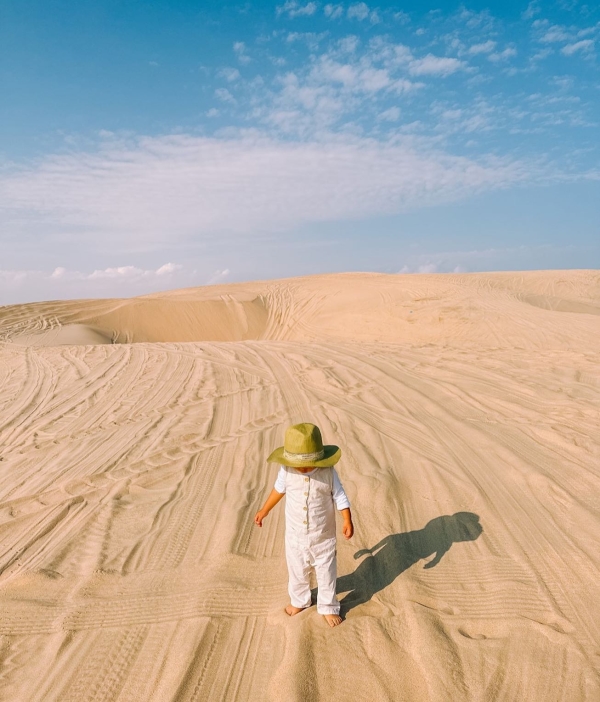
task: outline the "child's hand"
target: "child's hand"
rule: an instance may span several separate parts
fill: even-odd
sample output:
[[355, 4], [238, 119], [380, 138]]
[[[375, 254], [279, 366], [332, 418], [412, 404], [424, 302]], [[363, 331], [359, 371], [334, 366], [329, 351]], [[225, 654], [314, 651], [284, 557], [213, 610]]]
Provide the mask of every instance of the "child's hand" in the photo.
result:
[[354, 530], [352, 522], [350, 521], [347, 522], [345, 521], [342, 527], [342, 532], [345, 538], [349, 539], [353, 536]]
[[262, 523], [263, 519], [267, 516], [267, 513], [265, 513], [261, 510], [261, 511], [257, 512], [254, 519], [254, 523], [259, 527], [262, 527]]

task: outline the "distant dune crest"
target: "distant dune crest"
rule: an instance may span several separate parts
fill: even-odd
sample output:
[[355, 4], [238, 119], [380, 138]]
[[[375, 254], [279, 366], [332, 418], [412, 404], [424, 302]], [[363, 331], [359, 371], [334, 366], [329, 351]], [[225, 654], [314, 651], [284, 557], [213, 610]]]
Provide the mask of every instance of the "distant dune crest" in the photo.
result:
[[[0, 308], [0, 339], [22, 345], [84, 345], [110, 343], [274, 340], [316, 341], [325, 340], [425, 344], [516, 346], [527, 348], [541, 344], [570, 348], [589, 339], [589, 334], [595, 331], [600, 310], [600, 273], [596, 271], [533, 271], [529, 272], [431, 275], [337, 274], [186, 289], [129, 299], [89, 300], [33, 303]], [[562, 314], [573, 315], [566, 334]]]

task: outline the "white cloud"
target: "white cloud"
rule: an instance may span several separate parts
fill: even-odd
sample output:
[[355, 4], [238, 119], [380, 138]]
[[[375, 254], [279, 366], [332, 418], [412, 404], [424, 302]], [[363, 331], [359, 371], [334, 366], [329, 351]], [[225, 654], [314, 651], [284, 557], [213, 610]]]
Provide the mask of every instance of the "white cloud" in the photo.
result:
[[250, 63], [251, 59], [247, 54], [247, 50], [246, 46], [244, 42], [238, 41], [239, 42], [234, 42], [233, 47], [234, 52], [236, 55], [239, 62], [244, 65]]
[[352, 86], [356, 86], [359, 80], [360, 68], [350, 64], [343, 64], [333, 60], [327, 56], [322, 56], [312, 69], [310, 77], [318, 82], [323, 82], [338, 83], [348, 87]]
[[428, 263], [423, 265], [422, 265], [417, 268], [417, 273], [426, 274], [436, 273], [438, 270], [438, 265], [434, 263]]
[[392, 122], [396, 121], [400, 118], [400, 114], [401, 114], [400, 110], [397, 106], [393, 106], [386, 110], [385, 110], [378, 115], [377, 119], [381, 121], [388, 121]]
[[523, 270], [539, 268], [542, 260], [542, 268], [549, 256], [559, 257], [574, 248], [570, 245], [560, 246], [549, 244], [529, 245], [510, 246], [503, 248], [492, 248], [419, 253], [407, 256], [406, 261], [398, 273], [463, 273], [469, 270], [474, 271], [505, 270]]
[[391, 82], [390, 76], [387, 70], [383, 69], [370, 68], [366, 68], [359, 73], [359, 80], [363, 90], [367, 92], [376, 92], [390, 86]]
[[276, 7], [276, 11], [277, 15], [286, 14], [291, 18], [313, 15], [317, 10], [317, 6], [316, 2], [309, 2], [305, 5], [301, 5], [294, 0], [288, 0], [284, 5]]
[[420, 89], [424, 87], [424, 83], [411, 81], [404, 79], [400, 79], [395, 81], [392, 85], [393, 90], [398, 94], [407, 93]]
[[346, 54], [350, 54], [354, 53], [358, 49], [360, 42], [357, 36], [350, 35], [341, 39], [337, 43], [337, 48], [341, 53]]
[[305, 42], [311, 50], [315, 51], [319, 48], [319, 44], [328, 36], [328, 32], [317, 33], [311, 32], [290, 32], [287, 36], [287, 43], [301, 42]]
[[521, 15], [522, 19], [526, 20], [531, 19], [540, 12], [539, 0], [532, 0], [528, 5], [525, 11]]
[[570, 56], [577, 52], [581, 52], [586, 53], [592, 51], [594, 48], [594, 41], [589, 39], [585, 40], [582, 40], [578, 42], [566, 45], [561, 49], [561, 53], [565, 55]]
[[504, 51], [491, 53], [488, 57], [489, 60], [496, 63], [507, 60], [512, 57], [517, 56], [517, 50], [512, 47], [508, 47], [503, 50]]
[[[253, 104], [254, 116], [264, 123], [287, 135], [307, 137], [332, 129], [350, 115], [352, 120], [361, 109], [374, 115], [386, 109], [389, 105], [378, 106], [374, 101], [379, 99], [386, 100], [392, 94], [405, 95], [423, 87], [423, 83], [409, 80], [406, 76], [408, 66], [413, 58], [410, 49], [404, 45], [394, 44], [381, 37], [375, 37], [361, 52], [357, 51], [360, 43], [355, 36], [347, 36], [332, 43], [328, 50], [312, 57], [305, 67], [277, 76], [274, 86], [262, 100], [255, 94]], [[345, 124], [347, 131], [352, 129], [352, 124], [346, 120]]]
[[600, 33], [600, 21], [596, 25], [589, 27], [584, 28], [577, 31], [577, 37], [583, 37], [592, 34]]
[[19, 283], [34, 275], [38, 275], [40, 272], [29, 270], [4, 270], [0, 269], [0, 282], [6, 284], [10, 284]]
[[183, 269], [183, 265], [175, 264], [168, 262], [170, 263], [165, 264], [161, 266], [155, 271], [156, 275], [160, 276], [169, 275], [173, 273]]
[[217, 88], [214, 93], [217, 98], [223, 102], [235, 105], [236, 101], [230, 91], [225, 88]]
[[240, 73], [238, 69], [229, 67], [225, 67], [219, 71], [219, 75], [224, 78], [229, 82], [234, 82], [240, 78]]
[[438, 264], [432, 263], [428, 263], [415, 266], [404, 265], [398, 272], [400, 274], [410, 274], [414, 273], [421, 274], [430, 274], [438, 272], [439, 269]]
[[455, 58], [439, 57], [429, 54], [423, 58], [412, 60], [409, 65], [409, 72], [413, 75], [434, 75], [447, 76], [465, 67], [465, 63]]
[[216, 269], [213, 273], [209, 278], [206, 283], [207, 285], [211, 285], [219, 283], [225, 281], [230, 275], [230, 271], [227, 267], [226, 269]]
[[406, 24], [410, 22], [410, 15], [405, 12], [401, 11], [397, 12], [396, 11], [393, 15], [394, 20], [398, 22], [402, 25]]
[[544, 43], [551, 43], [569, 40], [571, 38], [571, 34], [567, 33], [563, 27], [555, 25], [547, 29], [545, 33], [541, 36], [540, 41]]
[[143, 270], [134, 266], [128, 265], [130, 266], [124, 266], [112, 268], [107, 268], [103, 270], [96, 270], [87, 277], [91, 280], [102, 278], [130, 278], [139, 277], [145, 274]]
[[[8, 236], [36, 235], [48, 248], [52, 241], [71, 242], [105, 252], [114, 253], [135, 250], [153, 250], [158, 246], [221, 237], [223, 232], [252, 237], [258, 232], [281, 231], [311, 222], [340, 221], [394, 213], [451, 200], [530, 179], [535, 173], [523, 162], [490, 158], [479, 161], [450, 155], [408, 137], [381, 142], [335, 135], [308, 142], [279, 141], [257, 133], [219, 139], [184, 135], [139, 138], [130, 142], [103, 140], [95, 152], [78, 152], [49, 156], [34, 166], [1, 172], [0, 179], [0, 229]], [[96, 272], [96, 277], [138, 274], [135, 266], [127, 266]]]
[[355, 3], [349, 6], [347, 13], [348, 18], [353, 19], [353, 18], [362, 21], [369, 17], [370, 11], [368, 5], [363, 2]]
[[332, 4], [326, 4], [324, 7], [324, 12], [325, 16], [331, 19], [336, 19], [342, 16], [343, 10], [343, 5], [339, 4], [336, 5]]
[[183, 266], [172, 263], [167, 263], [156, 269], [144, 269], [131, 265], [115, 267], [110, 267], [103, 269], [97, 269], [90, 273], [85, 273], [78, 270], [71, 270], [61, 266], [57, 267], [49, 274], [39, 270], [0, 270], [0, 279], [4, 282], [18, 282], [28, 279], [34, 279], [60, 282], [67, 281], [93, 281], [103, 279], [117, 279], [126, 280], [156, 278], [165, 278], [176, 272], [183, 270]]
[[381, 20], [381, 19], [377, 10], [371, 10], [367, 4], [363, 2], [355, 3], [349, 6], [347, 12], [347, 17], [350, 19], [356, 19], [361, 22], [367, 19], [373, 24], [378, 24]]
[[474, 55], [485, 53], [489, 53], [493, 51], [496, 46], [496, 42], [489, 39], [488, 41], [481, 43], [476, 44], [471, 46], [468, 51], [469, 54]]
[[[464, 22], [467, 28], [472, 29], [478, 28], [481, 31], [491, 30], [493, 27], [495, 22], [494, 18], [490, 15], [489, 10], [483, 10], [479, 13], [468, 10], [463, 7], [459, 15], [460, 19]], [[442, 12], [438, 10], [432, 12]]]
[[41, 270], [0, 270], [0, 305], [36, 300], [108, 296], [112, 297], [134, 295], [171, 288], [201, 284], [196, 271], [185, 271], [183, 266], [171, 262], [154, 269], [145, 269], [132, 265], [113, 267], [86, 272], [61, 266], [55, 268], [51, 273]]
[[[63, 271], [59, 277], [64, 277], [69, 274], [71, 277], [82, 278], [87, 280], [108, 279], [134, 279], [160, 277], [166, 277], [178, 271], [182, 270], [183, 266], [171, 263], [167, 263], [154, 270], [147, 270], [131, 265], [116, 267], [111, 267], [101, 270], [96, 270], [91, 273], [86, 275], [76, 271], [70, 273], [63, 268], [58, 270]], [[55, 277], [53, 273], [52, 277]]]
[[546, 48], [542, 49], [531, 56], [531, 62], [541, 61], [549, 56], [554, 53], [553, 50], [554, 49]]

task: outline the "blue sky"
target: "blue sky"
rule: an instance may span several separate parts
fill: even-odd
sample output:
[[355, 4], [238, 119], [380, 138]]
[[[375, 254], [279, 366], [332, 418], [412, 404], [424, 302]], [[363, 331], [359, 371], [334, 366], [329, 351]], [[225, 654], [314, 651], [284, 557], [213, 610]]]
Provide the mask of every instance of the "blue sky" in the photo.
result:
[[599, 67], [600, 7], [575, 1], [515, 3], [339, 3], [292, 1], [265, 3], [3, 0], [0, 17], [0, 304], [47, 298], [130, 295], [183, 286], [349, 270], [414, 272], [600, 267]]

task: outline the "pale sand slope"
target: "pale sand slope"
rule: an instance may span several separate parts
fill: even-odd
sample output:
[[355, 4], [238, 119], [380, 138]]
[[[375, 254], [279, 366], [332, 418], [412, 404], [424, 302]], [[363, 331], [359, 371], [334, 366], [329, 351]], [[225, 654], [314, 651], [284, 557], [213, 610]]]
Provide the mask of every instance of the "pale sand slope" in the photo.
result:
[[[342, 275], [188, 290], [125, 301], [85, 301], [0, 308], [0, 419], [0, 699], [10, 701], [167, 700], [352, 700], [552, 702], [600, 699], [600, 357], [600, 273], [588, 271], [442, 276]], [[292, 619], [285, 614], [287, 576], [283, 548], [283, 503], [256, 529], [251, 520], [275, 481], [276, 467], [264, 462], [270, 450], [281, 443], [286, 424], [304, 420], [320, 424], [326, 439], [344, 447], [339, 471], [352, 503], [356, 532], [351, 542], [338, 540], [339, 591], [348, 617], [340, 627], [330, 630], [313, 609]], [[210, 338], [252, 340], [227, 342], [67, 345], [77, 341], [117, 339], [185, 340]], [[386, 539], [374, 556], [354, 556]]]

